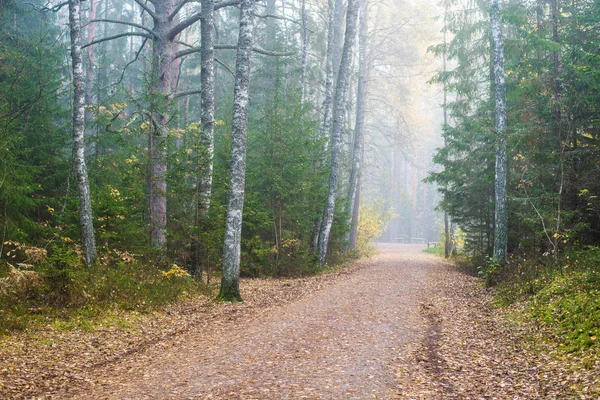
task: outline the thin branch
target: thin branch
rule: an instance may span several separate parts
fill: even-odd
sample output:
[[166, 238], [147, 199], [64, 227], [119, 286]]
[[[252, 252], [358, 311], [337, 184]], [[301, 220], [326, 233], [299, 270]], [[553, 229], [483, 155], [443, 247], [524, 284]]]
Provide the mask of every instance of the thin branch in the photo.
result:
[[[269, 56], [282, 57], [294, 55], [297, 53], [295, 52], [287, 52], [283, 53], [275, 52], [270, 51], [256, 47], [252, 47], [252, 51], [256, 53], [265, 55]], [[215, 45], [214, 47], [215, 51], [217, 49], [234, 50], [238, 49], [236, 45]]]
[[177, 15], [184, 5], [185, 5], [191, 1], [189, 0], [181, 0], [181, 2], [177, 5], [173, 11], [169, 16], [169, 20], [171, 21]]
[[158, 17], [145, 3], [140, 0], [134, 0], [135, 2], [155, 20], [159, 18]]
[[149, 33], [155, 36], [157, 35], [152, 31], [153, 30], [140, 24], [129, 22], [119, 20], [107, 19], [94, 19], [89, 22], [89, 23], [102, 22], [112, 23], [116, 24], [120, 24], [144, 30]]
[[301, 22], [291, 18], [286, 17], [273, 14], [264, 14], [260, 15], [258, 14], [254, 14], [255, 17], [260, 18], [269, 18], [282, 20], [287, 21], [289, 21], [296, 24], [301, 24]]
[[[51, 7], [42, 7], [38, 10], [42, 11], [46, 11], [55, 12], [59, 11], [65, 6], [69, 4], [69, 0], [68, 0]], [[30, 5], [34, 8], [34, 9], [38, 7], [31, 3], [24, 3]]]
[[238, 5], [240, 4], [240, 0], [225, 0], [215, 3], [214, 7], [214, 11], [217, 11], [218, 9], [230, 6]]
[[201, 93], [201, 89], [196, 89], [192, 90], [181, 92], [176, 93], [172, 95], [172, 98], [175, 99], [182, 97]]
[[231, 76], [235, 78], [235, 75], [231, 69], [225, 64], [216, 58], [214, 58], [214, 61], [220, 65], [227, 71], [231, 74]]
[[[269, 56], [282, 57], [291, 56], [296, 54], [296, 52], [291, 52], [281, 53], [268, 51], [257, 47], [253, 47], [252, 51], [256, 53], [265, 55]], [[200, 46], [194, 47], [190, 47], [190, 48], [182, 50], [176, 53], [175, 58], [179, 58], [188, 55], [200, 52], [201, 48]], [[215, 45], [214, 48], [216, 50], [236, 50], [238, 46], [234, 45]]]
[[131, 36], [135, 36], [144, 37], [147, 41], [147, 39], [151, 39], [154, 37], [153, 36], [145, 33], [137, 32], [126, 32], [124, 33], [118, 34], [113, 36], [97, 39], [93, 41], [86, 44], [82, 45], [82, 49], [84, 49], [88, 47], [99, 43], [116, 39], [123, 37]]
[[128, 67], [139, 59], [139, 57], [145, 45], [149, 39], [152, 39], [150, 37], [146, 37], [138, 50], [135, 54], [135, 57], [125, 65], [122, 71], [122, 73], [119, 79], [114, 85], [115, 86], [119, 85], [123, 80], [125, 76], [125, 73]]

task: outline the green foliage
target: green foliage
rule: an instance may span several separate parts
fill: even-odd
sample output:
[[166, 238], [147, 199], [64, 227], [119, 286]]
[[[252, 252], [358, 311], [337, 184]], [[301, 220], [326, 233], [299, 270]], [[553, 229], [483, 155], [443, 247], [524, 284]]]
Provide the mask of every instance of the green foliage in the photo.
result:
[[54, 38], [58, 31], [51, 16], [41, 14], [32, 10], [31, 5], [10, 2], [0, 7], [0, 201], [0, 224], [3, 233], [0, 240], [38, 240], [47, 233], [54, 220], [51, 210], [59, 208], [59, 194], [64, 188], [68, 169], [64, 151], [69, 132], [62, 126], [66, 120], [64, 101], [60, 96], [61, 76], [56, 66], [60, 63], [60, 54]]
[[364, 203], [360, 205], [359, 216], [359, 221], [357, 235], [356, 250], [359, 255], [369, 255], [373, 253], [374, 249], [372, 242], [372, 240], [378, 237], [386, 228], [389, 223], [395, 216], [392, 207], [384, 203]]
[[526, 307], [519, 309], [523, 318], [527, 321], [533, 321], [541, 327], [548, 340], [554, 342], [561, 352], [580, 353], [584, 366], [600, 352], [598, 341], [600, 334], [600, 264], [600, 247], [590, 247], [579, 250], [570, 250], [564, 254], [555, 262], [549, 257], [514, 257], [499, 276], [497, 304], [504, 306], [525, 301]]
[[33, 255], [38, 254], [34, 264], [19, 263], [17, 267], [7, 263], [1, 265], [0, 274], [0, 335], [57, 319], [66, 328], [82, 328], [82, 323], [79, 318], [84, 313], [88, 319], [100, 316], [107, 310], [131, 310], [147, 312], [186, 296], [194, 295], [206, 290], [204, 286], [196, 281], [180, 266], [172, 264], [166, 269], [161, 269], [151, 264], [141, 262], [132, 254], [123, 251], [113, 250], [100, 255], [100, 262], [86, 268], [82, 261], [80, 251], [71, 245], [68, 240], [61, 245], [55, 244], [50, 247], [47, 256], [39, 249], [17, 244], [20, 249], [13, 247], [12, 251], [18, 252], [16, 261], [26, 253]]
[[488, 258], [488, 261], [483, 265], [477, 266], [477, 273], [480, 277], [484, 279], [485, 282], [488, 287], [494, 286], [498, 283], [498, 279], [502, 266], [497, 259], [492, 258]]

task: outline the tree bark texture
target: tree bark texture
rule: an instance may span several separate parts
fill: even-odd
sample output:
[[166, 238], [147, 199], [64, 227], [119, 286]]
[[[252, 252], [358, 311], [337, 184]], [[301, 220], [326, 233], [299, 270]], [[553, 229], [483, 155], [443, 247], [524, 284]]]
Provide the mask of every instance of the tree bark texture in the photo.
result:
[[97, 255], [93, 227], [92, 209], [88, 177], [85, 159], [85, 145], [84, 141], [85, 127], [85, 83], [82, 58], [81, 39], [80, 0], [69, 0], [69, 16], [72, 64], [74, 94], [73, 99], [73, 125], [72, 129], [73, 143], [73, 162], [76, 175], [79, 196], [80, 216], [80, 224], [83, 246], [87, 265], [93, 263]]
[[326, 59], [326, 70], [325, 91], [325, 95], [322, 107], [323, 118], [320, 131], [320, 137], [329, 137], [331, 127], [332, 115], [332, 108], [335, 82], [334, 79], [334, 71], [335, 67], [334, 60], [334, 56], [335, 48], [339, 46], [339, 36], [336, 36], [336, 21], [335, 17], [336, 11], [336, 7], [341, 7], [341, 0], [329, 0], [328, 29], [328, 33]]
[[356, 119], [354, 137], [354, 142], [352, 152], [352, 167], [350, 177], [346, 209], [348, 216], [348, 223], [351, 228], [348, 235], [348, 249], [354, 249], [356, 240], [351, 240], [352, 232], [356, 232], [356, 228], [353, 224], [358, 223], [358, 217], [353, 215], [359, 211], [355, 204], [360, 196], [358, 192], [360, 186], [359, 182], [361, 178], [362, 168], [362, 162], [365, 134], [365, 125], [366, 111], [368, 104], [368, 90], [369, 70], [367, 50], [368, 46], [368, 0], [361, 0], [360, 13], [359, 46], [359, 71], [356, 106]]
[[[88, 157], [96, 155], [96, 145], [95, 140], [90, 140], [93, 136], [93, 130], [89, 123], [93, 118], [91, 110], [91, 107], [94, 102], [94, 52], [94, 46], [92, 45], [86, 48], [88, 61], [86, 71], [85, 103], [87, 107], [85, 111], [86, 133], [88, 140], [86, 152]], [[90, 9], [88, 18], [90, 21], [96, 19], [96, 0], [90, 0], [89, 5]], [[90, 23], [88, 26], [88, 35], [87, 42], [92, 42], [95, 38], [95, 23]]]
[[[214, 162], [214, 119], [215, 107], [214, 98], [215, 94], [214, 69], [214, 0], [202, 0], [201, 20], [201, 108], [200, 112], [201, 118], [201, 134], [202, 152], [199, 157], [197, 210], [195, 219], [195, 232], [199, 236], [201, 224], [208, 218], [211, 203]], [[192, 247], [193, 269], [196, 275], [202, 277], [202, 268], [200, 260], [200, 250], [201, 244], [197, 236], [193, 241]]]
[[201, 137], [204, 152], [203, 163], [201, 171], [200, 182], [200, 197], [199, 201], [200, 213], [201, 217], [207, 217], [210, 206], [212, 191], [213, 166], [214, 152], [214, 121], [215, 107], [214, 98], [215, 94], [214, 71], [214, 0], [202, 0], [201, 25], [201, 117], [202, 128]]
[[222, 278], [219, 298], [226, 301], [241, 301], [239, 287], [242, 219], [245, 184], [246, 150], [250, 73], [250, 59], [252, 51], [253, 33], [253, 19], [254, 0], [241, 0], [240, 7], [240, 16], [238, 46], [237, 52], [232, 127], [232, 141], [230, 173], [229, 199], [225, 231]]
[[329, 238], [333, 221], [336, 199], [337, 189], [339, 177], [340, 161], [342, 146], [342, 134], [344, 123], [345, 103], [345, 99], [349, 84], [352, 52], [356, 38], [356, 30], [359, 0], [349, 0], [346, 21], [346, 28], [343, 49], [337, 81], [333, 107], [333, 117], [331, 147], [331, 158], [328, 194], [319, 237], [319, 261], [320, 265], [324, 265], [328, 247]]
[[[452, 249], [452, 232], [450, 228], [449, 214], [444, 210], [444, 257], [449, 259]], [[443, 67], [443, 73], [446, 74], [447, 70], [447, 51], [446, 47], [447, 45], [446, 22], [448, 14], [448, 5], [446, 1], [445, 5], [444, 16], [443, 44], [444, 46], [442, 55]], [[448, 127], [447, 92], [447, 88], [445, 80], [443, 83], [443, 118], [444, 129], [445, 131]], [[444, 136], [444, 147], [447, 148], [447, 141], [445, 133]]]
[[308, 64], [308, 31], [306, 17], [306, 0], [301, 0], [301, 75], [300, 79], [301, 99], [301, 104], [304, 104], [306, 97], [306, 79]]
[[496, 260], [501, 263], [505, 263], [507, 256], [507, 228], [508, 222], [506, 193], [507, 173], [507, 154], [505, 132], [507, 124], [506, 119], [506, 90], [504, 64], [504, 46], [503, 37], [500, 25], [498, 0], [490, 0], [490, 18], [494, 48], [493, 55], [493, 66], [495, 89], [495, 125], [497, 138], [496, 145], [495, 180], [495, 205], [494, 244], [493, 255]]
[[176, 72], [173, 68], [176, 50], [175, 42], [171, 36], [171, 32], [174, 27], [174, 21], [167, 17], [174, 11], [174, 0], [151, 0], [155, 8], [155, 13], [153, 31], [153, 68], [152, 83], [153, 97], [152, 116], [154, 127], [151, 134], [150, 159], [150, 211], [149, 216], [151, 245], [156, 249], [165, 250], [167, 243], [166, 231], [167, 219], [167, 183], [166, 179], [167, 171], [167, 153], [168, 125], [170, 118], [172, 95], [172, 74]]

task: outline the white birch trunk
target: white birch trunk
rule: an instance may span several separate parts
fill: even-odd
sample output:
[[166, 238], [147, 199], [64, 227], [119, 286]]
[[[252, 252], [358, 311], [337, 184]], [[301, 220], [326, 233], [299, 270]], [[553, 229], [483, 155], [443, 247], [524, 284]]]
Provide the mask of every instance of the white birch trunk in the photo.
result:
[[236, 63], [236, 69], [232, 126], [232, 143], [230, 173], [229, 200], [226, 220], [223, 261], [223, 270], [219, 298], [226, 301], [241, 301], [239, 287], [242, 219], [245, 184], [246, 142], [248, 114], [250, 71], [250, 58], [252, 50], [253, 34], [253, 19], [254, 0], [241, 0], [240, 7], [240, 23]]
[[360, 196], [358, 192], [360, 186], [359, 182], [361, 178], [365, 130], [365, 122], [368, 99], [368, 82], [369, 70], [367, 58], [368, 34], [368, 0], [362, 0], [360, 8], [359, 52], [359, 71], [356, 108], [356, 117], [354, 137], [354, 142], [352, 150], [352, 164], [346, 208], [348, 215], [348, 223], [350, 227], [347, 240], [349, 249], [354, 249], [356, 242], [356, 235], [358, 219], [358, 207], [354, 207]]
[[[94, 90], [93, 86], [94, 82], [94, 45], [87, 47], [87, 56], [88, 60], [86, 72], [86, 79], [85, 102], [86, 106], [85, 115], [86, 129], [85, 133], [88, 140], [86, 152], [86, 157], [95, 156], [96, 154], [96, 143], [93, 139], [93, 130], [90, 124], [93, 118], [91, 107], [94, 102]], [[89, 0], [90, 8], [88, 21], [96, 19], [96, 0]], [[95, 39], [95, 23], [90, 23], [88, 26], [88, 34], [87, 41], [90, 42]]]
[[501, 263], [505, 263], [507, 256], [507, 228], [508, 222], [506, 198], [507, 168], [507, 156], [505, 132], [507, 124], [506, 121], [506, 92], [504, 62], [504, 48], [503, 37], [500, 25], [498, 0], [490, 0], [490, 7], [491, 11], [490, 18], [494, 46], [493, 59], [493, 67], [495, 86], [495, 107], [496, 121], [495, 125], [497, 137], [497, 141], [495, 171], [495, 221], [494, 244], [493, 255], [495, 259]]
[[356, 30], [359, 0], [349, 0], [346, 21], [346, 29], [342, 54], [336, 86], [333, 109], [333, 116], [331, 146], [331, 158], [328, 195], [319, 236], [319, 261], [320, 265], [324, 265], [328, 247], [329, 238], [333, 221], [336, 200], [336, 196], [339, 177], [339, 167], [342, 145], [342, 133], [344, 122], [344, 111], [345, 99], [349, 84], [352, 51], [356, 40]]
[[81, 39], [80, 0], [69, 0], [69, 16], [73, 81], [74, 92], [73, 99], [73, 163], [76, 174], [79, 197], [80, 215], [80, 225], [86, 265], [93, 263], [97, 255], [93, 227], [92, 209], [90, 197], [90, 191], [84, 152], [85, 152], [84, 136], [85, 130], [85, 83], [82, 58]]
[[202, 129], [201, 138], [205, 153], [200, 180], [200, 196], [199, 200], [200, 214], [204, 219], [208, 214], [211, 202], [212, 190], [214, 147], [214, 115], [215, 111], [214, 94], [215, 90], [214, 75], [214, 0], [202, 0], [201, 33], [201, 116]]
[[328, 37], [326, 59], [326, 70], [325, 95], [322, 107], [323, 117], [320, 132], [320, 137], [329, 137], [331, 125], [334, 82], [334, 50], [338, 43], [338, 39], [335, 35], [335, 8], [337, 4], [339, 7], [339, 1], [335, 0], [329, 0], [328, 29]]

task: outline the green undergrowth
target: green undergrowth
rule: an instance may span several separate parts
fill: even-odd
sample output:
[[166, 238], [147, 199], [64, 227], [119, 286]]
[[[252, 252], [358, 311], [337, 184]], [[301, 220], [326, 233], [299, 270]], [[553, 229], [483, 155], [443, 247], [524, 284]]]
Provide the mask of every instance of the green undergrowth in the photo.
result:
[[543, 333], [544, 339], [554, 347], [559, 354], [576, 356], [582, 367], [592, 367], [600, 355], [600, 248], [589, 247], [585, 249], [565, 251], [556, 261], [551, 256], [541, 257], [513, 257], [507, 266], [498, 269], [494, 278], [497, 290], [496, 303], [501, 307], [516, 310], [513, 317], [538, 327], [538, 331]]
[[[126, 326], [128, 322], [119, 318], [123, 313], [140, 314], [151, 312], [178, 300], [198, 295], [209, 290], [204, 284], [196, 280], [180, 267], [174, 264], [158, 265], [125, 252], [105, 251], [94, 266], [86, 267], [81, 263], [81, 256], [74, 251], [65, 247], [53, 247], [47, 250], [13, 243], [15, 259], [0, 262], [0, 335], [6, 335], [21, 330], [42, 328], [93, 330], [111, 321], [118, 326]], [[20, 258], [24, 258], [26, 252], [28, 260], [34, 260], [29, 264], [18, 262]], [[33, 252], [40, 253], [32, 257]]]

